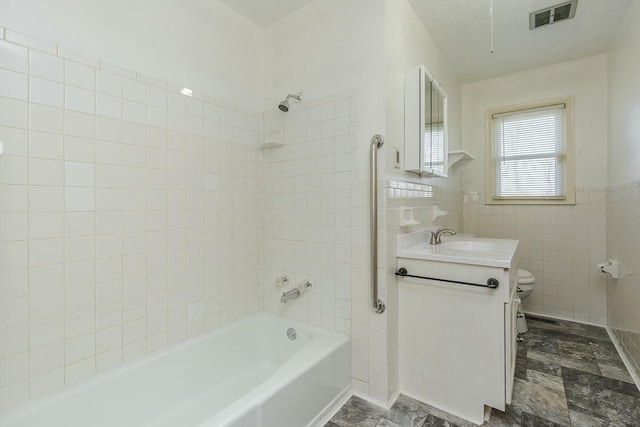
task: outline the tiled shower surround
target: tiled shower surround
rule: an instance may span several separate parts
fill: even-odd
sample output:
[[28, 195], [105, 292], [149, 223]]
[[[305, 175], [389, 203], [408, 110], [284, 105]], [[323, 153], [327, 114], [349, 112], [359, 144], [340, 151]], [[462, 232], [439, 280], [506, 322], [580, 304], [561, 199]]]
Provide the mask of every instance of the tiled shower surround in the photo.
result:
[[466, 190], [464, 197], [464, 231], [480, 237], [519, 239], [518, 256], [519, 267], [531, 271], [536, 279], [534, 292], [522, 303], [527, 312], [604, 326], [606, 322], [606, 276], [597, 269], [596, 265], [606, 261], [606, 209], [604, 188], [577, 188], [575, 206], [549, 206], [513, 205], [509, 206], [485, 205], [485, 194]]
[[636, 378], [640, 378], [640, 331], [638, 327], [640, 323], [640, 285], [640, 263], [638, 242], [640, 242], [640, 181], [635, 181], [607, 188], [607, 228], [610, 232], [607, 251], [611, 257], [621, 262], [620, 278], [616, 280], [608, 278], [609, 285], [607, 295], [609, 327], [613, 330], [624, 353], [630, 363], [629, 368], [635, 371]]
[[[179, 93], [180, 87], [99, 60], [24, 37], [21, 45], [0, 40], [0, 136], [6, 151], [0, 159], [0, 404], [0, 410], [50, 392], [144, 354], [181, 341], [263, 308], [259, 269], [259, 233], [261, 198], [257, 142], [263, 115], [195, 92], [193, 99]], [[7, 30], [6, 39], [19, 36]]]

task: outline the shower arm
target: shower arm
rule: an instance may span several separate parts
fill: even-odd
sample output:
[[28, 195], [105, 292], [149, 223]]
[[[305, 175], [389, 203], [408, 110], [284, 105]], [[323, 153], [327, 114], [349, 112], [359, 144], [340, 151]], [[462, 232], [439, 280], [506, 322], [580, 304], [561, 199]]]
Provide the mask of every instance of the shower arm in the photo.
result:
[[384, 136], [377, 134], [371, 138], [370, 159], [370, 250], [371, 279], [372, 289], [372, 305], [375, 312], [381, 315], [385, 310], [385, 303], [380, 299], [378, 299], [378, 247], [377, 230], [378, 226], [377, 217], [377, 151], [384, 143]]

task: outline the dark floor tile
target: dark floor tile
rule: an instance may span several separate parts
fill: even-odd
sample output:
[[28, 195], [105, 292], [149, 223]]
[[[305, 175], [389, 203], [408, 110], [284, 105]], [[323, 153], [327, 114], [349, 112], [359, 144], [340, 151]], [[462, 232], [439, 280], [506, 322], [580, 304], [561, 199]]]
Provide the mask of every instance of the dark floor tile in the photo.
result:
[[405, 426], [398, 424], [395, 423], [384, 418], [381, 418], [376, 427], [405, 427]]
[[602, 375], [590, 345], [569, 341], [558, 341], [559, 354], [561, 361], [561, 366], [584, 371], [597, 375]]
[[331, 421], [330, 421], [323, 427], [339, 427], [339, 426]]
[[521, 413], [514, 408], [513, 409], [513, 405], [508, 405], [504, 412], [492, 409], [489, 421], [487, 426], [492, 427], [509, 427], [520, 426], [521, 422]]
[[526, 381], [542, 385], [559, 391], [564, 392], [563, 380], [561, 376], [552, 375], [544, 373], [534, 370], [526, 370]]
[[401, 395], [387, 413], [383, 417], [399, 425], [410, 427], [433, 426], [453, 426], [449, 422], [441, 419], [430, 413], [430, 407], [416, 400]]
[[334, 416], [331, 421], [340, 427], [351, 427], [355, 426], [362, 427], [376, 427], [382, 416], [385, 412], [385, 409], [372, 404], [356, 396], [352, 396], [349, 400]]
[[421, 427], [457, 427], [456, 425], [451, 423], [436, 416], [431, 414], [428, 414], [424, 422]]
[[514, 390], [511, 408], [517, 412], [524, 413], [536, 414], [544, 419], [552, 421], [562, 425], [569, 425], [569, 420], [567, 402], [563, 392], [538, 384], [516, 379], [514, 382]]
[[572, 426], [581, 427], [612, 427], [620, 425], [613, 424], [609, 421], [579, 412], [570, 410], [570, 418]]
[[563, 367], [563, 375], [568, 406], [570, 410], [599, 419], [604, 420], [611, 425], [622, 425], [637, 426], [640, 419], [640, 393], [634, 385], [626, 382], [594, 375], [586, 372]]
[[520, 426], [525, 427], [566, 427], [570, 426], [570, 422], [566, 424], [559, 424], [554, 422], [526, 412], [523, 412]]
[[523, 336], [524, 342], [519, 345], [523, 346], [527, 351], [532, 350], [545, 353], [554, 354], [558, 354], [557, 339], [546, 334], [545, 331], [540, 331], [533, 328], [529, 328], [529, 331]]
[[603, 376], [631, 383], [633, 383], [633, 380], [612, 342], [592, 342], [590, 345], [598, 365]]
[[530, 350], [527, 354], [527, 370], [533, 370], [551, 375], [561, 376], [562, 372], [561, 367], [561, 360], [559, 356], [547, 353]]

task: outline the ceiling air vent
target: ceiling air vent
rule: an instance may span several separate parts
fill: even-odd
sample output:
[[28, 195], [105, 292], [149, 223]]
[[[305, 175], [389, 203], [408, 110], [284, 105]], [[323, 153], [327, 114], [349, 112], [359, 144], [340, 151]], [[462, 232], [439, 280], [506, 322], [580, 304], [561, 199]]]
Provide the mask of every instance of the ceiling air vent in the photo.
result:
[[553, 6], [530, 13], [530, 30], [560, 21], [573, 18], [575, 15], [578, 0], [573, 0], [565, 2]]

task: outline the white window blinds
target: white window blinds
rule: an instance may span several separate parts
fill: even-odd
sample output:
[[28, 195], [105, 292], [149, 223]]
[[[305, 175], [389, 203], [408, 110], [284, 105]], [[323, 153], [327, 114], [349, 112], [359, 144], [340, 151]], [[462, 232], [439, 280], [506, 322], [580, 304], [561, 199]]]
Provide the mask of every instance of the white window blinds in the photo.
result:
[[495, 174], [495, 199], [506, 198], [541, 198], [564, 199], [566, 195], [565, 184], [566, 167], [565, 112], [564, 104], [493, 115], [494, 137], [493, 143]]

